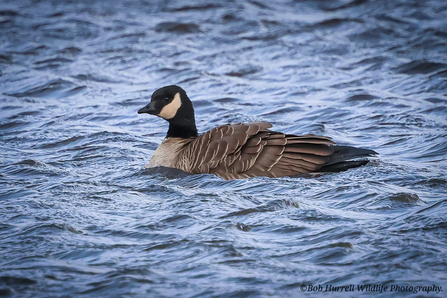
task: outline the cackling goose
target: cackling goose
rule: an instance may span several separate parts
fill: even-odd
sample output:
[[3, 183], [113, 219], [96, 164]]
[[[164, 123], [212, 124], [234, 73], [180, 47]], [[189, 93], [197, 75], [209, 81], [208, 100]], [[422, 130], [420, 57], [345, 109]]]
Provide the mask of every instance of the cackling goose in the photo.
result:
[[337, 172], [364, 165], [369, 162], [365, 157], [377, 154], [375, 151], [347, 146], [337, 146], [329, 137], [317, 136], [311, 134], [299, 135], [286, 134], [269, 130], [273, 126], [266, 122], [258, 122], [231, 124], [219, 126], [198, 136], [195, 121], [193, 106], [185, 91], [176, 85], [161, 88], [154, 92], [150, 103], [138, 111], [139, 114], [146, 113], [158, 116], [169, 122], [169, 129], [166, 137], [154, 153], [147, 167], [154, 167], [161, 166], [180, 169], [194, 174], [205, 173], [211, 173], [226, 179], [238, 179], [258, 176], [277, 177], [326, 172]]

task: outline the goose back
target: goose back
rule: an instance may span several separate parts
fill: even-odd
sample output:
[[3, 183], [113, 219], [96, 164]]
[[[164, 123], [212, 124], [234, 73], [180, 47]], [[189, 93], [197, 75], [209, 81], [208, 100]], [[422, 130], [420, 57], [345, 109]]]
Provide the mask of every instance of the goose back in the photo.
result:
[[214, 174], [227, 179], [236, 179], [259, 176], [276, 177], [289, 176], [314, 172], [330, 160], [330, 156], [334, 151], [332, 146], [334, 142], [327, 137], [317, 136], [309, 134], [300, 136], [290, 135], [269, 130], [273, 126], [266, 122], [251, 122], [225, 125], [217, 127], [195, 138], [184, 139], [172, 138], [166, 138], [155, 153], [148, 166], [163, 166], [177, 168], [194, 174], [207, 173]]

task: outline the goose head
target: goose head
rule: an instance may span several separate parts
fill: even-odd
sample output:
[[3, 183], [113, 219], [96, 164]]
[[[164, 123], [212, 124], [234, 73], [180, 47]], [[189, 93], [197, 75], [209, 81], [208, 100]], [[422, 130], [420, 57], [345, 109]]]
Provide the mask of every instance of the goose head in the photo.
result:
[[146, 113], [157, 116], [169, 122], [170, 126], [168, 132], [167, 137], [173, 137], [188, 138], [197, 136], [197, 130], [195, 124], [194, 110], [192, 104], [185, 91], [181, 87], [174, 85], [170, 85], [161, 88], [155, 91], [152, 95], [150, 103], [138, 110], [138, 114]]

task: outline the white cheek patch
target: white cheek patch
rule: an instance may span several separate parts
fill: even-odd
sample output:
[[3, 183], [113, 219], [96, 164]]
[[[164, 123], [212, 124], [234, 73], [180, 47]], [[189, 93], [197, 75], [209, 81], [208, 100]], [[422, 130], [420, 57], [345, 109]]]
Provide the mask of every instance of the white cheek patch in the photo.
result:
[[181, 106], [182, 104], [179, 93], [176, 93], [173, 100], [170, 103], [163, 107], [159, 114], [156, 115], [167, 120], [172, 119], [176, 114], [178, 110]]

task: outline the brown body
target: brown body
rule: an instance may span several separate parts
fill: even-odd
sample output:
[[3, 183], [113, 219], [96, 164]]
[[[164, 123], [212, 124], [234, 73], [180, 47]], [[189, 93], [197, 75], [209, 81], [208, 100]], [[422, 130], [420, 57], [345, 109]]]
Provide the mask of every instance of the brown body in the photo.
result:
[[254, 122], [220, 126], [213, 129], [195, 138], [182, 139], [178, 138], [166, 138], [156, 151], [147, 167], [165, 166], [180, 169], [194, 174], [205, 173], [215, 174], [225, 179], [238, 179], [258, 176], [279, 177], [316, 172], [330, 160], [330, 155], [335, 151], [331, 145], [335, 144], [327, 137], [308, 135], [297, 136], [274, 132], [267, 129], [273, 126], [266, 122]]

